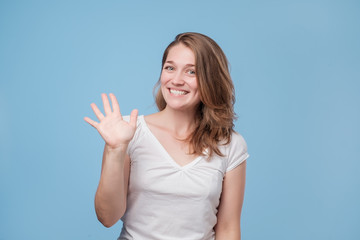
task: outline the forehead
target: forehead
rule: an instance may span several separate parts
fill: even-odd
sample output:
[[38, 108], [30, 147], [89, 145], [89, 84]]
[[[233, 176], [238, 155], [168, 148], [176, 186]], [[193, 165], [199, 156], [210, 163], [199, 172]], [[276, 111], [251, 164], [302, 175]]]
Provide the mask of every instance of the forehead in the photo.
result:
[[176, 63], [193, 64], [195, 64], [195, 56], [192, 50], [181, 43], [174, 46], [170, 49], [166, 59], [166, 61], [172, 61]]

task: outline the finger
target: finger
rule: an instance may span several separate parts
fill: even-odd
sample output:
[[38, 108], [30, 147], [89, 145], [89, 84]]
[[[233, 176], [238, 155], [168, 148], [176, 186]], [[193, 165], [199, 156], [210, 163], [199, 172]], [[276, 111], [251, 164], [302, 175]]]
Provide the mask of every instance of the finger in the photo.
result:
[[110, 97], [113, 109], [114, 114], [115, 113], [119, 113], [121, 117], [120, 108], [118, 102], [114, 94], [110, 93], [109, 95]]
[[104, 109], [106, 115], [108, 115], [112, 113], [111, 108], [107, 95], [103, 93], [101, 96], [102, 96], [102, 98]]
[[92, 126], [97, 129], [98, 124], [99, 123], [93, 120], [88, 117], [84, 117], [84, 120]]
[[134, 127], [138, 126], [137, 125], [138, 110], [136, 109], [132, 110], [132, 111], [130, 115], [130, 120], [129, 124]]
[[101, 121], [104, 117], [104, 116], [101, 112], [96, 105], [97, 104], [92, 103], [91, 106], [91, 107], [99, 121]]

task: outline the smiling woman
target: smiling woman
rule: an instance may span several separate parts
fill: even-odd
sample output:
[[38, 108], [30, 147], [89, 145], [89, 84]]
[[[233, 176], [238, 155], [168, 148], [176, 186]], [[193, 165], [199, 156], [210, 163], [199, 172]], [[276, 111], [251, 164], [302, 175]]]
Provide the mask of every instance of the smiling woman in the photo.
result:
[[240, 240], [240, 220], [245, 184], [246, 160], [248, 156], [246, 144], [242, 136], [233, 130], [233, 121], [235, 117], [233, 106], [235, 100], [233, 84], [228, 69], [227, 59], [219, 46], [207, 36], [197, 33], [184, 33], [178, 35], [166, 49], [163, 56], [161, 76], [156, 86], [160, 86], [155, 97], [160, 112], [145, 116], [138, 116], [137, 110], [133, 110], [130, 116], [121, 116], [119, 105], [114, 95], [110, 94], [113, 108], [112, 110], [107, 96], [102, 94], [105, 113], [104, 116], [95, 104], [90, 104], [100, 123], [85, 117], [86, 121], [97, 129], [105, 141], [102, 170], [99, 184], [95, 198], [95, 207], [98, 218], [106, 227], [110, 227], [120, 219], [123, 221], [123, 228], [118, 239], [175, 239], [208, 240], [213, 239]]
[[160, 79], [161, 81], [161, 92], [168, 109], [177, 110], [183, 110], [188, 111], [192, 109], [195, 113], [196, 107], [200, 102], [200, 98], [198, 90], [198, 86], [195, 73], [195, 58], [194, 54], [191, 49], [182, 44], [178, 44], [172, 48], [168, 55], [162, 71]]

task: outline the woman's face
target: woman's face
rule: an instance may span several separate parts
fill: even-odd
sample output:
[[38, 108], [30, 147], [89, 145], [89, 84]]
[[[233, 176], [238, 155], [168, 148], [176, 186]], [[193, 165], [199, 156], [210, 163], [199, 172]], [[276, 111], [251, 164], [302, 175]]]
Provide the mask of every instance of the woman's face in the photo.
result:
[[161, 83], [161, 88], [162, 94], [167, 104], [166, 108], [171, 108], [175, 110], [188, 111], [193, 111], [200, 102], [200, 98], [198, 90], [198, 86], [195, 71], [195, 56], [192, 50], [181, 43], [174, 46], [170, 49], [166, 60], [163, 67], [160, 79]]

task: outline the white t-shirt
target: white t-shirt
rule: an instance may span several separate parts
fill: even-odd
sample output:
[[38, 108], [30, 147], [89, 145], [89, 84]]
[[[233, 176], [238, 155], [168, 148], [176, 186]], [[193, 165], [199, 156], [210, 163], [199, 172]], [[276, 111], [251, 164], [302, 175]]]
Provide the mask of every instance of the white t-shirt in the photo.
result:
[[[131, 161], [130, 173], [126, 212], [122, 218], [123, 228], [118, 240], [209, 240], [214, 239], [215, 235], [213, 228], [217, 221], [217, 210], [222, 189], [223, 178], [226, 172], [232, 170], [248, 158], [246, 143], [241, 135], [233, 132], [231, 143], [225, 146], [220, 146], [221, 152], [225, 154], [225, 158], [214, 155], [210, 160], [204, 156], [200, 156], [188, 164], [182, 167], [174, 161], [147, 126], [143, 116], [138, 116], [137, 129], [133, 138], [129, 144], [128, 151]], [[125, 116], [125, 120], [129, 121], [129, 117]]]

